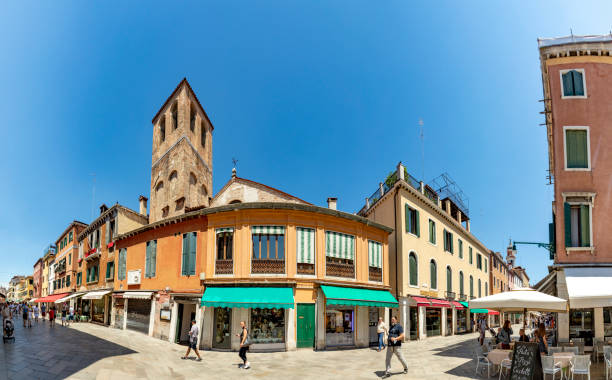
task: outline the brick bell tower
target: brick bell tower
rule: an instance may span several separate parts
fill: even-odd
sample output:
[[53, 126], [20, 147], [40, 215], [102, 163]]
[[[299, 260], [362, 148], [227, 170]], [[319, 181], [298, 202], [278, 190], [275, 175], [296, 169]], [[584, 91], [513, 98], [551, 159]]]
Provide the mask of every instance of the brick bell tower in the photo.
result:
[[208, 207], [211, 199], [212, 183], [212, 136], [213, 126], [187, 80], [183, 79], [165, 102], [153, 119], [153, 138], [150, 201], [150, 223], [178, 215], [197, 207]]

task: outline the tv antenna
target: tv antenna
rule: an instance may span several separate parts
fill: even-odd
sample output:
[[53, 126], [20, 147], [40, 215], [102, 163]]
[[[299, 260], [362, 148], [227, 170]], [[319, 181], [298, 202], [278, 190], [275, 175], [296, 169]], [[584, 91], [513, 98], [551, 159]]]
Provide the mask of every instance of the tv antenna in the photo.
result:
[[419, 118], [418, 124], [419, 128], [421, 147], [422, 163], [422, 167], [421, 180], [425, 181], [425, 176], [424, 171], [425, 171], [424, 167], [425, 165], [424, 138], [424, 124], [422, 118]]

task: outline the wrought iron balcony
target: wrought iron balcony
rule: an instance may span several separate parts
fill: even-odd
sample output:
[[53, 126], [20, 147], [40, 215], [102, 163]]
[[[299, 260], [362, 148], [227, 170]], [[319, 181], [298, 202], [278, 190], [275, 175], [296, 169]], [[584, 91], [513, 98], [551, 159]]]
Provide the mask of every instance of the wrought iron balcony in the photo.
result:
[[455, 292], [446, 291], [445, 293], [445, 297], [449, 300], [455, 300], [456, 295]]

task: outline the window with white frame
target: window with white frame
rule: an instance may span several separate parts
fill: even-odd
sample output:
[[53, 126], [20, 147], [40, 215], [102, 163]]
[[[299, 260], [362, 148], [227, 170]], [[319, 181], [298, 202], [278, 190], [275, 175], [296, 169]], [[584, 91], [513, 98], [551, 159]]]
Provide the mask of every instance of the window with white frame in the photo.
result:
[[565, 237], [565, 245], [567, 248], [592, 247], [592, 219], [593, 195], [587, 193], [582, 195], [578, 194], [563, 194], [564, 199]]
[[315, 238], [316, 232], [314, 228], [296, 227], [297, 273], [300, 274], [315, 275]]
[[574, 127], [566, 126], [564, 127], [565, 167], [566, 170], [590, 170], [590, 152], [589, 131], [589, 127]]
[[561, 70], [560, 73], [561, 77], [562, 93], [562, 98], [586, 97], [585, 74], [584, 69], [571, 69], [569, 70]]

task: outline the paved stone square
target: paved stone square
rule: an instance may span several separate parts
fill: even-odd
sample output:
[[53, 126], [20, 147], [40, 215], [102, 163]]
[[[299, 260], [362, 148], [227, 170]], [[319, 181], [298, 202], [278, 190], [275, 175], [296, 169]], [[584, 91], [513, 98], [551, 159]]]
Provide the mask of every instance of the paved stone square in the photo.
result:
[[[67, 328], [60, 325], [50, 328], [47, 322], [41, 322], [29, 329], [23, 329], [20, 320], [16, 320], [16, 344], [9, 343], [0, 345], [0, 379], [56, 379], [60, 378], [81, 379], [203, 379], [377, 379], [383, 374], [385, 353], [370, 349], [354, 349], [316, 352], [307, 348], [291, 352], [263, 353], [248, 353], [252, 368], [247, 370], [237, 368], [240, 361], [236, 352], [201, 351], [203, 361], [180, 360], [187, 348], [130, 331], [123, 331], [88, 323], [73, 324]], [[409, 365], [409, 375], [401, 374], [402, 368], [397, 359], [393, 359], [393, 379], [449, 379], [476, 378], [472, 350], [476, 337], [476, 333], [456, 336], [431, 338], [424, 341], [405, 343], [402, 348]]]

